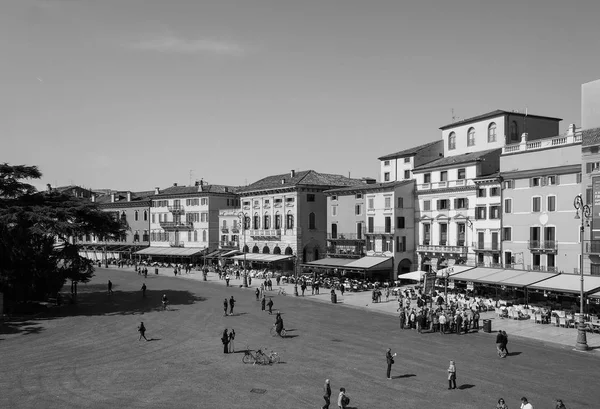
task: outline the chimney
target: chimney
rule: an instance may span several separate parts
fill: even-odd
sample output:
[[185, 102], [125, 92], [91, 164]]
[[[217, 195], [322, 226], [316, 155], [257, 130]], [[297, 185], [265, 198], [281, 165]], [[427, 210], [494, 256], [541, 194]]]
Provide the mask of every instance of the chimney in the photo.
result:
[[173, 183], [173, 187], [177, 187], [177, 183]]
[[127, 193], [127, 201], [130, 202], [131, 200], [131, 193], [129, 190]]
[[91, 195], [91, 200], [92, 202], [96, 202], [96, 195], [97, 194], [93, 193]]
[[111, 203], [114, 203], [115, 201], [115, 193], [111, 193]]
[[575, 134], [576, 132], [576, 125], [574, 124], [569, 124], [567, 132], [568, 133], [566, 134], [570, 136]]
[[521, 137], [521, 143], [526, 143], [528, 138], [528, 133], [523, 133]]
[[282, 177], [281, 182], [282, 185], [285, 184], [285, 179], [283, 178]]
[[291, 178], [294, 178], [295, 176], [295, 170], [292, 169], [290, 172]]
[[160, 194], [160, 189], [159, 187], [155, 187], [155, 191], [154, 194], [156, 195]]
[[228, 193], [229, 191], [229, 189], [226, 185], [224, 188], [225, 193]]

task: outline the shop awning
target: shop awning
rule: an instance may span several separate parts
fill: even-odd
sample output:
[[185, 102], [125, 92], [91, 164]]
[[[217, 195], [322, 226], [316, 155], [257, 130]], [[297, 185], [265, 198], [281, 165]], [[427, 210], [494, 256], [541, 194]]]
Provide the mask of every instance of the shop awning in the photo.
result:
[[428, 274], [424, 271], [415, 271], [411, 272], [398, 275], [398, 280], [404, 279], [408, 280], [417, 281], [421, 281], [425, 275], [426, 274]]
[[[534, 289], [545, 290], [557, 292], [579, 294], [581, 287], [581, 276], [572, 274], [560, 274], [546, 280], [530, 285], [529, 288]], [[600, 289], [600, 276], [594, 276], [586, 275], [584, 278], [584, 294], [597, 293]]]
[[187, 257], [190, 256], [199, 255], [207, 249], [205, 248], [196, 248], [174, 247], [148, 247], [133, 254], [141, 255], [164, 256], [183, 256]]
[[306, 267], [328, 267], [335, 268], [342, 267], [356, 260], [357, 259], [339, 258], [325, 258], [301, 264]]
[[271, 254], [251, 253], [244, 253], [246, 254], [237, 255], [231, 258], [235, 260], [240, 260], [253, 261], [270, 263], [284, 260], [289, 259], [293, 256], [289, 255], [275, 255]]
[[205, 256], [207, 258], [217, 258], [221, 257], [224, 253], [229, 252], [229, 250], [224, 250], [220, 249], [222, 250], [217, 250], [210, 253]]
[[558, 273], [543, 272], [531, 271], [527, 271], [522, 274], [502, 280], [497, 284], [514, 287], [528, 287], [535, 283], [543, 281], [558, 275]]
[[439, 277], [445, 277], [446, 273], [448, 273], [448, 276], [453, 276], [453, 275], [461, 273], [468, 270], [474, 269], [475, 268], [471, 266], [459, 265], [452, 265], [454, 266], [447, 267], [440, 269], [436, 272], [438, 278]]
[[225, 258], [233, 256], [239, 254], [243, 253], [242, 252], [236, 249], [235, 250], [231, 250], [227, 251], [219, 256], [222, 258]]
[[[487, 278], [504, 271], [503, 269], [499, 269], [479, 267], [480, 268], [475, 268], [452, 275], [452, 279], [462, 281], [468, 282], [489, 283], [494, 281], [487, 280]], [[515, 273], [515, 270], [511, 270], [514, 276], [519, 272]]]
[[393, 258], [389, 257], [371, 256], [368, 256], [355, 260], [345, 265], [344, 264], [344, 269], [374, 270], [387, 269], [393, 268]]

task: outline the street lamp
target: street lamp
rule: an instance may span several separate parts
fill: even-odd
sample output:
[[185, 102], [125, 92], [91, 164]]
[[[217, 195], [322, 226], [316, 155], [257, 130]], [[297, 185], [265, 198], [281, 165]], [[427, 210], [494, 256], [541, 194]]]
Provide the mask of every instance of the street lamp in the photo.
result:
[[244, 246], [242, 249], [244, 257], [243, 265], [244, 269], [243, 276], [243, 284], [244, 288], [248, 288], [248, 283], [246, 265], [246, 253], [245, 249], [246, 245], [245, 226], [245, 222], [246, 222], [244, 213], [242, 212], [241, 212], [237, 215], [240, 222], [242, 235], [243, 235], [243, 240]]
[[297, 255], [294, 255], [293, 258], [293, 264], [295, 280], [294, 281], [294, 294], [295, 296], [299, 296], [298, 289], [298, 284], [297, 265]]
[[581, 219], [580, 232], [581, 249], [580, 260], [580, 280], [581, 284], [580, 293], [580, 311], [577, 329], [578, 330], [577, 337], [576, 349], [582, 351], [588, 351], [588, 347], [586, 333], [584, 327], [584, 274], [583, 276], [584, 232], [585, 227], [591, 215], [591, 210], [590, 205], [584, 204], [581, 193], [575, 197], [573, 205], [574, 204], [576, 211], [575, 219]]

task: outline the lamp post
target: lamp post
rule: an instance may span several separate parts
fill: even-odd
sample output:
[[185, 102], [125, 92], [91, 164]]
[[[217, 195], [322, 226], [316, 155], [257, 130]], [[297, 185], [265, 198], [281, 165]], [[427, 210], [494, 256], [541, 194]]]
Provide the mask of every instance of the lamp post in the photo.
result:
[[298, 289], [298, 283], [297, 264], [297, 255], [294, 255], [293, 258], [294, 274], [295, 278], [294, 283], [294, 294], [295, 296], [299, 296]]
[[244, 246], [242, 249], [244, 256], [243, 266], [244, 270], [243, 275], [243, 284], [244, 288], [248, 288], [248, 282], [246, 266], [246, 253], [244, 250], [246, 245], [245, 226], [245, 216], [243, 212], [239, 212], [241, 213], [238, 213], [238, 218], [240, 222], [242, 235], [243, 235], [243, 240]]
[[580, 293], [580, 311], [577, 329], [577, 338], [576, 349], [582, 351], [588, 351], [588, 347], [586, 333], [584, 327], [584, 278], [583, 271], [584, 249], [584, 237], [585, 223], [587, 223], [591, 214], [591, 209], [589, 205], [585, 204], [581, 194], [580, 194], [575, 197], [573, 205], [574, 204], [576, 211], [575, 219], [581, 219], [580, 232], [581, 249], [580, 262], [580, 280], [581, 284]]

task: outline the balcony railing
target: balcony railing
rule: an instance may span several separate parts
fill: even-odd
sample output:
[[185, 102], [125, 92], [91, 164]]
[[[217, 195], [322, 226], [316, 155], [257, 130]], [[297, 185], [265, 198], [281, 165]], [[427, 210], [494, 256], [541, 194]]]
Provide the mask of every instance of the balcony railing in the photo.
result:
[[[456, 180], [445, 181], [433, 182], [423, 183], [417, 185], [417, 190], [426, 190], [437, 189], [457, 187], [466, 186], [467, 184], [467, 179], [458, 179]], [[470, 184], [473, 182], [469, 183]]]
[[558, 242], [553, 240], [539, 241], [541, 240], [532, 240], [528, 241], [528, 249], [534, 251], [556, 251], [558, 246]]
[[465, 246], [460, 246], [438, 245], [418, 245], [417, 251], [426, 252], [436, 252], [453, 253], [466, 254], [469, 249]]
[[227, 227], [221, 227], [221, 232], [223, 233], [227, 233], [229, 232], [229, 228]]
[[193, 223], [189, 222], [160, 222], [160, 226], [165, 230], [192, 230], [193, 228]]
[[339, 233], [335, 234], [329, 233], [327, 235], [327, 239], [334, 240], [365, 240], [365, 238], [364, 233]]
[[248, 234], [252, 237], [257, 238], [279, 238], [281, 235], [281, 229], [269, 229], [265, 230], [257, 229], [251, 229], [253, 230], [248, 230]]
[[536, 150], [558, 146], [578, 143], [582, 141], [582, 136], [581, 131], [576, 131], [575, 133], [568, 135], [563, 135], [531, 141], [525, 141], [518, 143], [503, 146], [503, 154]]
[[182, 242], [169, 242], [170, 247], [184, 247], [184, 243]]
[[357, 258], [364, 257], [365, 255], [364, 251], [360, 249], [351, 250], [347, 249], [339, 249], [335, 247], [328, 247], [327, 250], [327, 255], [332, 257], [336, 257]]
[[185, 210], [183, 206], [181, 205], [169, 205], [171, 206], [167, 206], [167, 207], [169, 211], [170, 212], [174, 214], [183, 214]]
[[[487, 263], [483, 262], [481, 263], [479, 262], [475, 264], [477, 268], [478, 267], [495, 268], [502, 269], [503, 267], [504, 266], [500, 263]], [[511, 268], [513, 267], [509, 267], [507, 268]]]
[[476, 250], [500, 251], [500, 246], [499, 242], [481, 242], [477, 241], [472, 243], [472, 247]]
[[231, 228], [231, 232], [234, 233], [239, 233], [240, 231], [240, 230], [239, 226], [234, 226]]
[[377, 227], [377, 226], [370, 229], [368, 228], [365, 229], [365, 234], [369, 235], [378, 234], [385, 234], [389, 235], [394, 234], [394, 229], [390, 227], [391, 228], [387, 229], [384, 227]]
[[588, 240], [584, 241], [584, 249], [586, 254], [600, 254], [600, 240]]
[[223, 248], [239, 248], [239, 242], [235, 241], [221, 241], [219, 245]]

